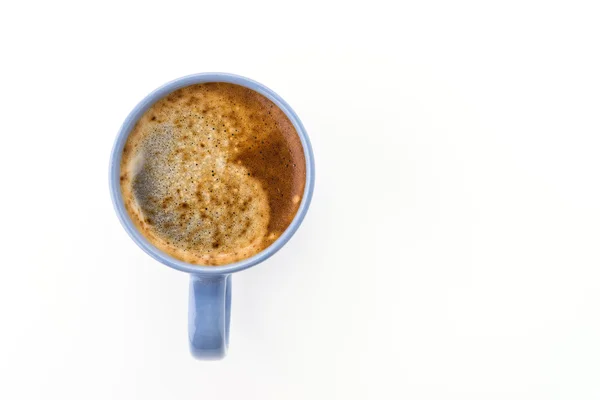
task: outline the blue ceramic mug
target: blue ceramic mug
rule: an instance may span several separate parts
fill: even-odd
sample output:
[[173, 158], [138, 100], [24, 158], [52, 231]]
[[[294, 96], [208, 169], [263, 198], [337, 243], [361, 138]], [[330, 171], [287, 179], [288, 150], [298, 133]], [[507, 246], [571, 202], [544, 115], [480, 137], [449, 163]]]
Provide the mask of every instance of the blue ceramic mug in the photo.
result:
[[[274, 92], [258, 82], [237, 75], [222, 73], [201, 73], [183, 77], [172, 81], [155, 90], [142, 100], [127, 117], [118, 134], [110, 157], [109, 184], [113, 204], [121, 223], [129, 235], [139, 247], [155, 259], [170, 267], [191, 274], [188, 321], [190, 349], [193, 355], [201, 359], [221, 359], [227, 352], [229, 337], [231, 294], [231, 274], [254, 266], [270, 257], [286, 243], [299, 227], [309, 207], [314, 186], [314, 159], [309, 139], [301, 122], [290, 106]], [[306, 163], [306, 181], [302, 201], [292, 222], [280, 237], [266, 249], [250, 258], [223, 266], [211, 267], [194, 265], [176, 259], [157, 249], [137, 230], [125, 209], [119, 181], [122, 151], [129, 134], [140, 117], [157, 101], [174, 91], [187, 86], [207, 82], [225, 82], [240, 85], [256, 91], [269, 99], [285, 113], [294, 126], [300, 138], [303, 147]]]

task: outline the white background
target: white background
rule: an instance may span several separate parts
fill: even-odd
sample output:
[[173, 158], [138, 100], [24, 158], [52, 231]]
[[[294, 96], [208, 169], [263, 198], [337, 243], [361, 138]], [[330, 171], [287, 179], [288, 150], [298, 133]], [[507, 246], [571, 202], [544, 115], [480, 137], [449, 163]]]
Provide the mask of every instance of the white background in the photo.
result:
[[[186, 2], [5, 2], [0, 6], [2, 145], [2, 264], [0, 284], [0, 399], [600, 399], [600, 39], [598, 1], [520, 1], [311, 2], [217, 1]], [[235, 275], [230, 353], [223, 362], [194, 361], [187, 351], [187, 275], [160, 265], [138, 249], [121, 228], [110, 204], [107, 179], [109, 155], [114, 137], [127, 114], [149, 91], [178, 76], [207, 70], [243, 74], [266, 84], [288, 101], [301, 117], [313, 142], [318, 174], [313, 202], [303, 225], [285, 248], [262, 265]]]

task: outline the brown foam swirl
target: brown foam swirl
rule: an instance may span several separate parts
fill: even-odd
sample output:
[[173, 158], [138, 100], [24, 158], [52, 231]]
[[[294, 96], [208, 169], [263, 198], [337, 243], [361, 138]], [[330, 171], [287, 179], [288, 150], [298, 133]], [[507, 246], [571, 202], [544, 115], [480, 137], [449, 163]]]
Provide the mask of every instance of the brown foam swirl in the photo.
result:
[[182, 88], [158, 101], [140, 118], [126, 142], [121, 163], [121, 188], [127, 211], [139, 230], [153, 245], [180, 260], [201, 265], [222, 265], [248, 258], [266, 248], [282, 234], [297, 212], [305, 184], [305, 161], [301, 142], [292, 124], [282, 111], [265, 97], [245, 87], [224, 83], [207, 83]]

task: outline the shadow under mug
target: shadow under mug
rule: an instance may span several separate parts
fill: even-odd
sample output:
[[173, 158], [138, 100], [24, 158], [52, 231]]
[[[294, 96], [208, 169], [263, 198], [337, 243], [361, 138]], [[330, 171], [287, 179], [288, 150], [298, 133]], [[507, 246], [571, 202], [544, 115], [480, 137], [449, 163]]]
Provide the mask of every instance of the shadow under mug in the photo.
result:
[[[219, 359], [224, 357], [228, 348], [229, 336], [231, 294], [231, 274], [252, 267], [272, 256], [288, 241], [298, 228], [304, 217], [311, 201], [314, 185], [314, 159], [309, 139], [299, 118], [288, 104], [274, 92], [260, 83], [244, 77], [226, 73], [199, 73], [174, 80], [158, 88], [143, 99], [128, 116], [120, 129], [113, 147], [110, 159], [109, 176], [110, 191], [113, 204], [122, 225], [134, 242], [153, 258], [170, 267], [180, 271], [190, 273], [189, 314], [188, 318], [189, 338], [191, 353], [199, 359]], [[301, 204], [292, 222], [280, 237], [266, 249], [252, 257], [241, 261], [217, 267], [199, 266], [178, 260], [157, 249], [136, 229], [125, 208], [120, 187], [120, 166], [123, 148], [129, 134], [141, 116], [157, 101], [174, 91], [187, 86], [208, 82], [225, 82], [240, 85], [256, 91], [269, 99], [283, 111], [292, 123], [301, 140], [306, 162], [306, 182]]]

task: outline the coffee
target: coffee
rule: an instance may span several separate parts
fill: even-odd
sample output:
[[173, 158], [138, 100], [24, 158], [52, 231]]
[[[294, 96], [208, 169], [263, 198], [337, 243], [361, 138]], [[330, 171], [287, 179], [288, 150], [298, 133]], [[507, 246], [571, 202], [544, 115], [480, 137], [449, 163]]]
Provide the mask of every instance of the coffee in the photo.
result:
[[157, 248], [180, 260], [199, 265], [222, 265], [246, 259], [265, 249], [281, 235], [293, 220], [302, 199], [306, 178], [305, 157], [300, 139], [292, 123], [276, 105], [264, 96], [248, 88], [228, 83], [205, 83], [181, 88], [153, 104], [138, 121], [127, 140], [122, 153], [120, 183], [125, 206], [130, 217], [140, 232]]

